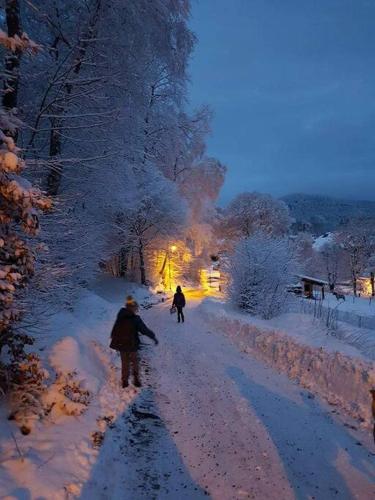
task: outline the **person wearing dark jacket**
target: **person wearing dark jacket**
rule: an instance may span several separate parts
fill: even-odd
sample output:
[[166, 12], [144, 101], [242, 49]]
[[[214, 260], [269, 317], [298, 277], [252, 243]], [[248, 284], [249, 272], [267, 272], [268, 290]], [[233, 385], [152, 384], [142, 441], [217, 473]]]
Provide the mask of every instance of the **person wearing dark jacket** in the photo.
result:
[[157, 346], [158, 341], [155, 335], [145, 324], [137, 313], [138, 311], [138, 305], [132, 297], [128, 296], [125, 307], [121, 308], [118, 314], [111, 333], [111, 340], [110, 347], [120, 352], [122, 365], [122, 387], [125, 388], [129, 385], [128, 378], [129, 380], [130, 364], [132, 367], [134, 382], [134, 386], [141, 387], [141, 383], [139, 373], [138, 352], [140, 345], [139, 332], [153, 340]]
[[174, 295], [173, 304], [171, 305], [177, 307], [177, 316], [178, 322], [179, 324], [181, 319], [183, 323], [184, 321], [184, 317], [183, 308], [185, 307], [186, 303], [185, 297], [183, 293], [182, 294], [181, 286], [177, 286], [176, 291]]

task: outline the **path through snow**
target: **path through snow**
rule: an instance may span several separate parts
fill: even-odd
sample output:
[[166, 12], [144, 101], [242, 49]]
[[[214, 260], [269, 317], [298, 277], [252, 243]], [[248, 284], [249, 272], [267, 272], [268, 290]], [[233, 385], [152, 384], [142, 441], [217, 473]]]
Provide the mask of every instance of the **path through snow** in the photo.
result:
[[[81, 416], [72, 416], [53, 411], [38, 423], [29, 436], [22, 436], [14, 423], [0, 419], [0, 498], [64, 500], [68, 499], [101, 500], [192, 500], [206, 498], [225, 500], [250, 498], [307, 499], [375, 499], [373, 446], [368, 436], [346, 427], [333, 416], [332, 409], [290, 380], [255, 359], [224, 335], [212, 330], [201, 312], [199, 294], [190, 294], [185, 324], [176, 324], [176, 317], [169, 314], [168, 304], [157, 305], [141, 314], [160, 339], [160, 346], [147, 345], [143, 354], [144, 387], [139, 391], [132, 388], [123, 391], [119, 385], [119, 357], [108, 349], [108, 337], [115, 315], [124, 297], [124, 283], [110, 281], [105, 288], [84, 295], [73, 312], [60, 312], [50, 324], [51, 344], [43, 351], [55, 370], [66, 373], [74, 369], [75, 380], [91, 390], [91, 403]], [[22, 457], [18, 452], [12, 437], [16, 438]], [[138, 289], [140, 301], [146, 292]]]
[[329, 408], [323, 406], [311, 395], [286, 378], [241, 352], [227, 339], [211, 330], [202, 319], [196, 307], [200, 300], [192, 301], [186, 313], [187, 323], [178, 325], [175, 316], [170, 316], [166, 305], [158, 306], [142, 314], [161, 340], [157, 348], [147, 348], [146, 360], [150, 370], [148, 375], [149, 387], [145, 387], [126, 414], [122, 415], [108, 433], [89, 481], [83, 491], [83, 498], [124, 498], [196, 499], [208, 495], [213, 499], [270, 498], [313, 498], [322, 499], [371, 498], [375, 495], [374, 480], [374, 457], [360, 441], [361, 434], [350, 434], [346, 427], [332, 418]]

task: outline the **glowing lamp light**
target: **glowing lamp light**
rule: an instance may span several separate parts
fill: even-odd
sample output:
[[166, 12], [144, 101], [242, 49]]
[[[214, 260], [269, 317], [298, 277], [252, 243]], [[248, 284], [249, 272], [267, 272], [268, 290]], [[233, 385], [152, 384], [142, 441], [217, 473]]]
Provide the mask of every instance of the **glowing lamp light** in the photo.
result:
[[177, 250], [177, 246], [175, 245], [171, 245], [170, 249], [173, 253], [174, 252]]

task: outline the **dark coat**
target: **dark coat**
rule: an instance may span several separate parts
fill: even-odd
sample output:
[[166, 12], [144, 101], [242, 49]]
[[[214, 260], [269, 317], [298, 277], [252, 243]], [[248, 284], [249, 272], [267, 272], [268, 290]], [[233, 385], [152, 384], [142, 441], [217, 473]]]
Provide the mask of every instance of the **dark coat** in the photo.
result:
[[174, 294], [173, 305], [177, 307], [185, 307], [186, 303], [185, 297], [183, 293], [182, 292], [178, 292]]
[[118, 351], [129, 352], [134, 352], [138, 350], [140, 345], [139, 333], [148, 336], [152, 341], [156, 339], [155, 334], [149, 329], [138, 315], [126, 308], [122, 308], [119, 312], [112, 330], [110, 347]]

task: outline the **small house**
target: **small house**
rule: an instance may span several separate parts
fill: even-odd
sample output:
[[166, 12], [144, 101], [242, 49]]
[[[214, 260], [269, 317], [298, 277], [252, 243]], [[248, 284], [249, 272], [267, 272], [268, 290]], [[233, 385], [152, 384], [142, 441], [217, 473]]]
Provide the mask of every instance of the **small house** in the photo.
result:
[[301, 275], [297, 275], [300, 281], [302, 286], [302, 293], [304, 297], [311, 299], [315, 299], [324, 300], [325, 296], [325, 291], [328, 286], [328, 282], [317, 278]]
[[375, 290], [374, 275], [372, 272], [369, 277], [365, 276], [362, 276], [357, 279], [357, 290], [360, 295], [366, 297], [373, 297], [375, 294]]

